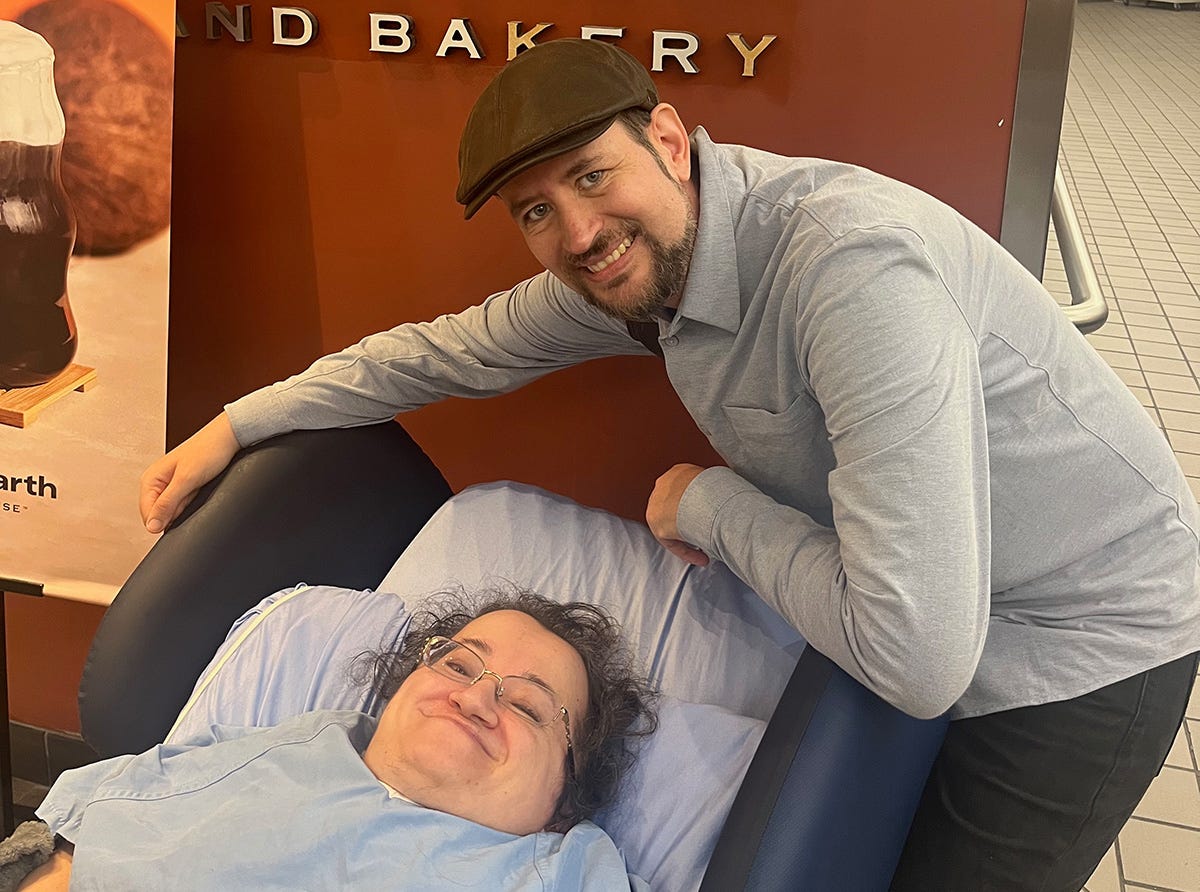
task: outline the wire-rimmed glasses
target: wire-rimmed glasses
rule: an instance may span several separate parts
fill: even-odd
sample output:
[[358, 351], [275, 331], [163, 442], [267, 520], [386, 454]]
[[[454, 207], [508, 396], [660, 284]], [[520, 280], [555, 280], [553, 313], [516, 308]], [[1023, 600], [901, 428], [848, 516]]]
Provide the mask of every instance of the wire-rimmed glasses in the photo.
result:
[[445, 636], [434, 636], [427, 639], [421, 654], [421, 664], [439, 674], [467, 686], [472, 686], [487, 675], [496, 681], [496, 701], [536, 727], [546, 727], [561, 718], [566, 736], [568, 769], [574, 777], [574, 761], [569, 712], [550, 688], [533, 679], [516, 675], [502, 676], [487, 668], [482, 657], [467, 645]]

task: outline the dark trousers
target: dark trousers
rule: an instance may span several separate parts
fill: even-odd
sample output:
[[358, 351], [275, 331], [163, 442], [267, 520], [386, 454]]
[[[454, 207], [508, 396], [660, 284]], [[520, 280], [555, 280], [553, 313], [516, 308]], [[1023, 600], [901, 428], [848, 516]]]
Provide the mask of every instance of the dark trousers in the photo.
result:
[[1079, 892], [1163, 765], [1184, 715], [1200, 655], [1193, 654], [1074, 699], [952, 722], [925, 789], [892, 885], [892, 892]]

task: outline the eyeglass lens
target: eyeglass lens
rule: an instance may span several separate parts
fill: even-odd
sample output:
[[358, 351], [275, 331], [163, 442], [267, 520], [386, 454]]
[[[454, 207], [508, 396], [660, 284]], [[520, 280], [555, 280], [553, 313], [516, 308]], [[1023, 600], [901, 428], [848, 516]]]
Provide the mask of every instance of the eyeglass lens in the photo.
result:
[[[555, 695], [539, 683], [520, 676], [505, 676], [496, 684], [497, 701], [537, 726], [548, 725], [561, 715]], [[486, 666], [481, 657], [468, 647], [450, 639], [434, 638], [427, 643], [422, 656], [422, 663], [442, 675], [468, 685], [475, 683], [487, 672], [497, 678]]]

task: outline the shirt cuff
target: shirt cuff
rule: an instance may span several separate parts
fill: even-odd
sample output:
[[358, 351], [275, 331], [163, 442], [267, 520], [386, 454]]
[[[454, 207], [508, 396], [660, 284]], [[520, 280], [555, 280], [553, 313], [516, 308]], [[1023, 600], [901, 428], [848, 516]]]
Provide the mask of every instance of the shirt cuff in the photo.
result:
[[244, 448], [293, 429], [288, 420], [287, 415], [273, 387], [264, 387], [250, 393], [224, 406], [224, 410], [230, 421], [235, 436], [240, 446]]
[[702, 550], [711, 557], [718, 557], [714, 553], [714, 531], [719, 513], [730, 500], [741, 494], [759, 492], [754, 486], [727, 467], [719, 466], [705, 469], [687, 487], [680, 501], [677, 511], [676, 524], [682, 540]]

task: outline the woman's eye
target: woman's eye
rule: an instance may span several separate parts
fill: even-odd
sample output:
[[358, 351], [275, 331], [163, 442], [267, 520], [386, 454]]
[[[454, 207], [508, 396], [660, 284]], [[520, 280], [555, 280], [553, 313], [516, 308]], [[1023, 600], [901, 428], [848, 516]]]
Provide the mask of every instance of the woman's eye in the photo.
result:
[[530, 720], [536, 724], [541, 724], [542, 719], [536, 707], [528, 703], [520, 701], [511, 701], [512, 707]]
[[452, 672], [465, 678], [471, 678], [472, 674], [462, 662], [452, 658], [449, 658], [444, 661], [444, 665]]

